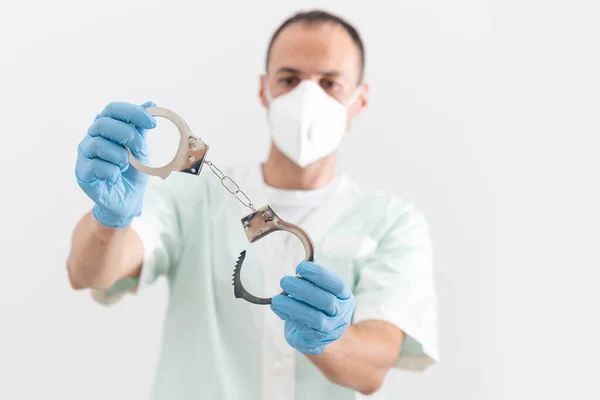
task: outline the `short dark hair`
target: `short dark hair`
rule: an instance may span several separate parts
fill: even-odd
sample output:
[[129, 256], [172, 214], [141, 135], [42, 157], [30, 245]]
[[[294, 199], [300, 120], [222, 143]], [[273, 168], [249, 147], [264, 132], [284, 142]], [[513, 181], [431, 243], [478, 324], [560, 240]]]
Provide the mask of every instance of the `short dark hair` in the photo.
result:
[[314, 11], [300, 12], [285, 20], [277, 29], [272, 36], [268, 46], [265, 67], [267, 71], [272, 48], [275, 41], [286, 27], [296, 23], [304, 23], [308, 24], [321, 23], [331, 23], [340, 26], [346, 30], [355, 44], [358, 48], [360, 56], [360, 77], [359, 81], [362, 81], [365, 67], [365, 49], [361, 38], [358, 32], [351, 24], [339, 17], [325, 11], [319, 10], [312, 10]]

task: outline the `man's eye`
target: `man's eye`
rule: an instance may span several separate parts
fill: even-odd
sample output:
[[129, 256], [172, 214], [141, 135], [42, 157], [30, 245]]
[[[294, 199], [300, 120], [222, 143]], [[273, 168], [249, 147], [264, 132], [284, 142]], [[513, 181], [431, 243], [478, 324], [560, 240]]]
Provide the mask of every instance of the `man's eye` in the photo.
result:
[[323, 79], [320, 83], [322, 88], [326, 90], [331, 89], [333, 89], [335, 86], [336, 88], [336, 82], [327, 79]]
[[284, 77], [286, 78], [282, 78], [281, 81], [285, 86], [295, 86], [298, 82], [298, 78], [296, 77]]

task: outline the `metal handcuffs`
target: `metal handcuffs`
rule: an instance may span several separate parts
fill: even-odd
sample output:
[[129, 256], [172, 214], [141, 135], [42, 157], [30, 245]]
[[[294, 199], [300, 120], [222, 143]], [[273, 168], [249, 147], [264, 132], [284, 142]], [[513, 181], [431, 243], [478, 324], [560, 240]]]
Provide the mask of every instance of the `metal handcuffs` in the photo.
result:
[[[150, 107], [145, 109], [150, 115], [164, 118], [171, 121], [177, 128], [180, 134], [180, 139], [178, 149], [172, 160], [162, 167], [151, 167], [140, 163], [129, 150], [129, 162], [138, 170], [148, 175], [157, 176], [165, 180], [173, 171], [199, 175], [203, 165], [207, 164], [219, 179], [225, 188], [231, 193], [244, 205], [253, 211], [241, 219], [242, 225], [249, 242], [252, 243], [276, 231], [287, 231], [296, 236], [302, 243], [305, 248], [305, 261], [314, 261], [314, 246], [311, 238], [303, 229], [280, 218], [275, 211], [268, 205], [256, 209], [248, 197], [231, 178], [225, 175], [210, 161], [206, 160], [206, 156], [209, 146], [200, 138], [193, 134], [182, 117], [168, 109], [160, 107]], [[233, 278], [234, 294], [236, 298], [241, 298], [251, 303], [264, 305], [271, 304], [271, 298], [263, 298], [252, 295], [245, 289], [241, 281], [241, 270], [246, 254], [245, 250], [240, 253], [234, 268]], [[228, 186], [229, 181], [232, 186]]]

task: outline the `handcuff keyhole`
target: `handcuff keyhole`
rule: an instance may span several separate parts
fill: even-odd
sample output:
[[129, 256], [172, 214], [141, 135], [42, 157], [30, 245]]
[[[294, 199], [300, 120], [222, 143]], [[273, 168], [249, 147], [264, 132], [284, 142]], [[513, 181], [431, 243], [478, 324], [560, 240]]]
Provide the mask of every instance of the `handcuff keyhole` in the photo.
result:
[[270, 213], [264, 213], [262, 214], [264, 222], [269, 222], [273, 221], [274, 218], [272, 214]]

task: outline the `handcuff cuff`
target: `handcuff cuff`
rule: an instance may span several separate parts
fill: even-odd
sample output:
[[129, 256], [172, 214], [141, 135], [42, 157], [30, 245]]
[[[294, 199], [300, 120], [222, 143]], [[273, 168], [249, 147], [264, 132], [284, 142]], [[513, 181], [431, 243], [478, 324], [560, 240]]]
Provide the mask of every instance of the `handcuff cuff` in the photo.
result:
[[[148, 175], [161, 177], [164, 181], [173, 171], [199, 176], [204, 164], [208, 165], [212, 171], [221, 181], [222, 185], [246, 207], [253, 211], [248, 215], [242, 218], [241, 222], [249, 242], [253, 243], [276, 231], [285, 231], [291, 233], [301, 241], [305, 250], [305, 261], [314, 261], [314, 247], [313, 242], [309, 235], [300, 227], [284, 220], [267, 204], [257, 210], [249, 198], [230, 177], [222, 173], [218, 167], [206, 158], [209, 147], [202, 139], [194, 135], [182, 117], [168, 109], [160, 107], [149, 107], [145, 109], [150, 115], [164, 118], [172, 122], [178, 129], [180, 136], [180, 141], [176, 154], [170, 162], [161, 167], [151, 167], [140, 163], [129, 150], [129, 162], [138, 170]], [[266, 305], [271, 304], [271, 297], [267, 298], [258, 297], [251, 294], [245, 289], [241, 281], [241, 274], [242, 266], [246, 256], [246, 250], [242, 250], [234, 267], [233, 280], [234, 294], [236, 298], [240, 298], [254, 304]], [[284, 290], [281, 294], [286, 295]]]

